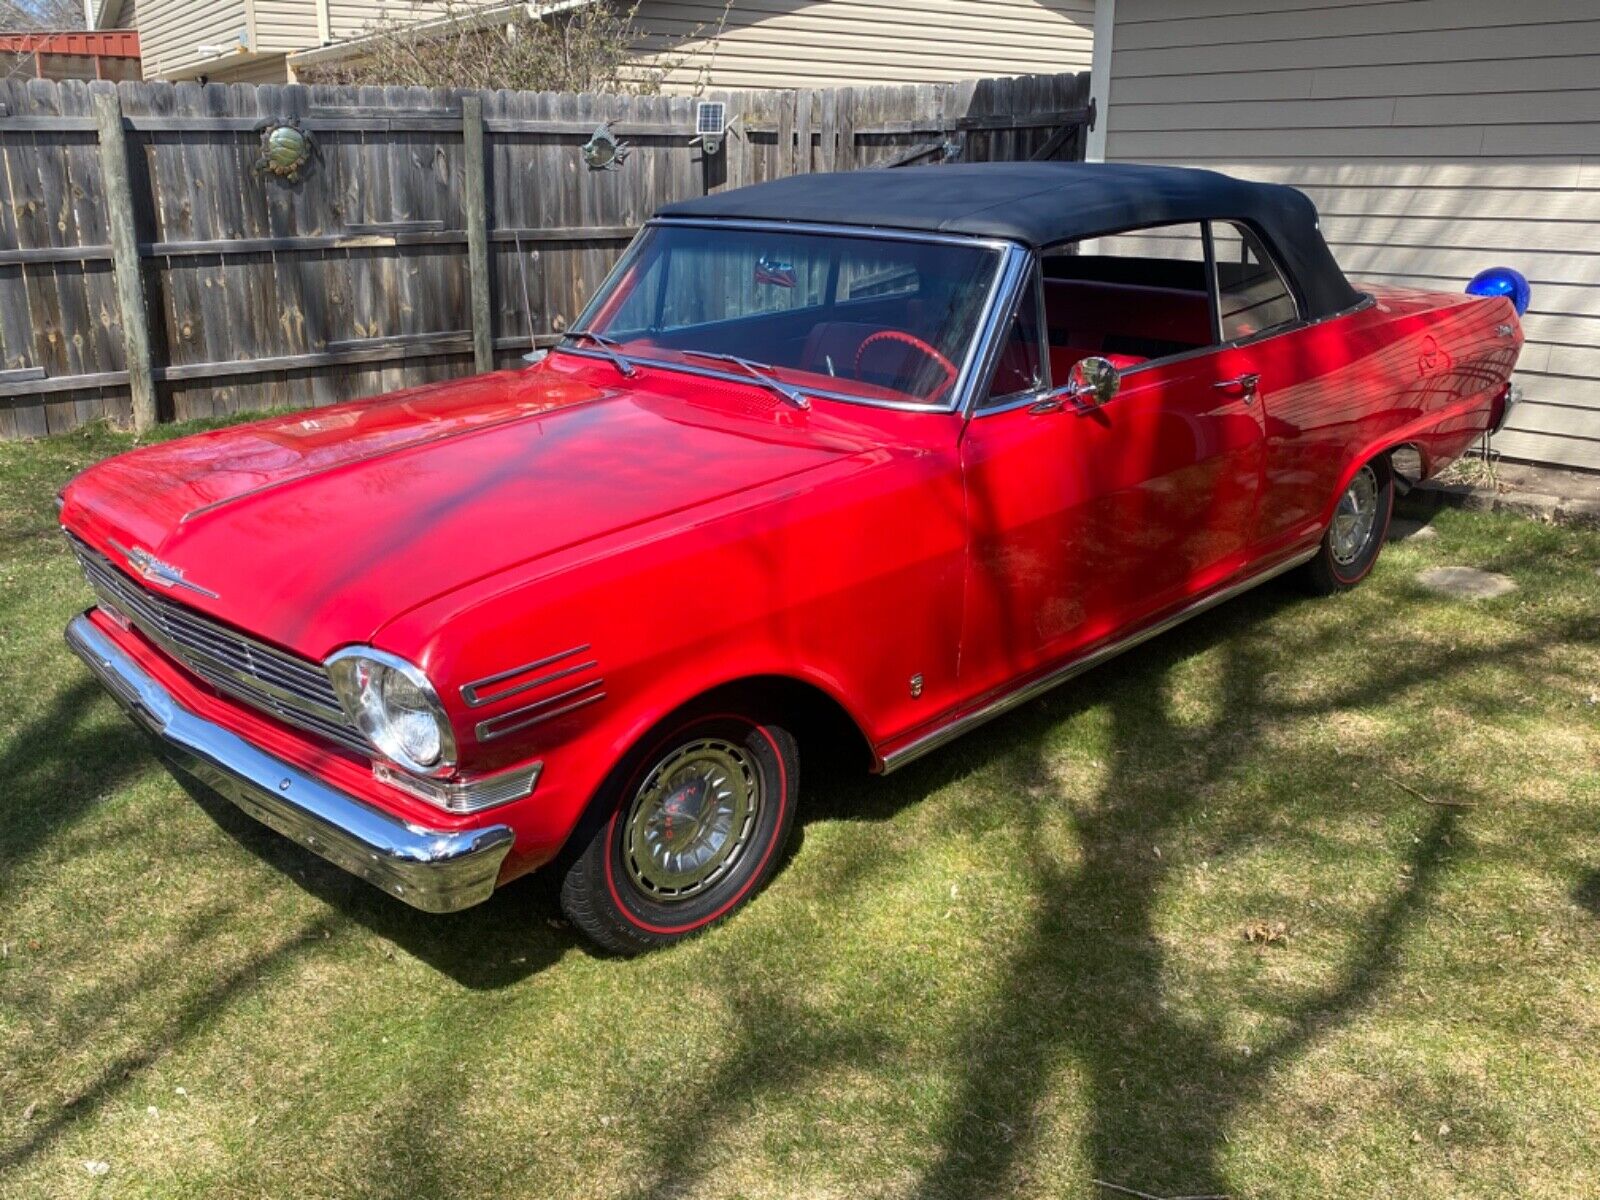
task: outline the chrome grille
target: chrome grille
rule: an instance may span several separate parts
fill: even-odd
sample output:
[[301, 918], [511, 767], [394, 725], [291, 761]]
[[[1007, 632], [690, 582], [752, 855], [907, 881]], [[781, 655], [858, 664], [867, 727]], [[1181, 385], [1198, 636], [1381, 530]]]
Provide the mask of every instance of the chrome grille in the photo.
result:
[[70, 534], [68, 539], [87, 579], [102, 605], [133, 625], [195, 675], [225, 693], [275, 717], [329, 739], [366, 756], [372, 753], [364, 738], [349, 723], [323, 668], [236, 632], [142, 586], [116, 567], [108, 558]]

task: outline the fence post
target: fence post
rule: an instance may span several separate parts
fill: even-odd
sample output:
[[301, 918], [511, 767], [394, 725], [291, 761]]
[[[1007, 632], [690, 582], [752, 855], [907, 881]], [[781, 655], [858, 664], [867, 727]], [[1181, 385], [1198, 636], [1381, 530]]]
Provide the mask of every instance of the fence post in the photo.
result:
[[150, 358], [148, 317], [135, 226], [120, 97], [114, 88], [93, 93], [100, 157], [111, 242], [115, 285], [119, 302], [135, 430], [149, 430], [158, 420]]
[[475, 369], [481, 373], [493, 370], [494, 364], [492, 344], [488, 245], [486, 223], [486, 202], [487, 180], [481, 95], [469, 95], [462, 98], [465, 188], [464, 203], [467, 228], [471, 316]]

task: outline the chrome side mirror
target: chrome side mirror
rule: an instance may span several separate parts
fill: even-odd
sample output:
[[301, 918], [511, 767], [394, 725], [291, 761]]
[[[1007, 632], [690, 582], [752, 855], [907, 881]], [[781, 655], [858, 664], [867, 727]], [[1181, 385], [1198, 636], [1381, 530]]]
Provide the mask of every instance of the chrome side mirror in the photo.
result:
[[1073, 364], [1068, 375], [1066, 390], [1070, 398], [1097, 406], [1103, 405], [1115, 397], [1120, 387], [1120, 374], [1117, 368], [1105, 358], [1096, 356], [1083, 359]]

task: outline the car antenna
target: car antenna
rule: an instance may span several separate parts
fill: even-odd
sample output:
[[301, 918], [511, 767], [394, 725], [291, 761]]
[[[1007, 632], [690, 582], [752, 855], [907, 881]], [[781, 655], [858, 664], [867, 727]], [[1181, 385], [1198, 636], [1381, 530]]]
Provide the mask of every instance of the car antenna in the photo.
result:
[[529, 352], [523, 356], [524, 361], [531, 363], [541, 362], [548, 352], [539, 349], [536, 342], [532, 315], [531, 301], [526, 272], [526, 262], [521, 251], [520, 230], [514, 233], [515, 253], [519, 264], [524, 304], [524, 313], [530, 347]]

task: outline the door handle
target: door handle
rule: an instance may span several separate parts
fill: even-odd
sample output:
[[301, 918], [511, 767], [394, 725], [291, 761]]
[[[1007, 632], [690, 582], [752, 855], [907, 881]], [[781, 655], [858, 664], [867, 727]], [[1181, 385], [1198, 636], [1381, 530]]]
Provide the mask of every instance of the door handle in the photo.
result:
[[1260, 378], [1258, 373], [1247, 373], [1232, 379], [1213, 383], [1214, 389], [1233, 395], [1241, 397], [1245, 404], [1252, 404], [1257, 397]]

